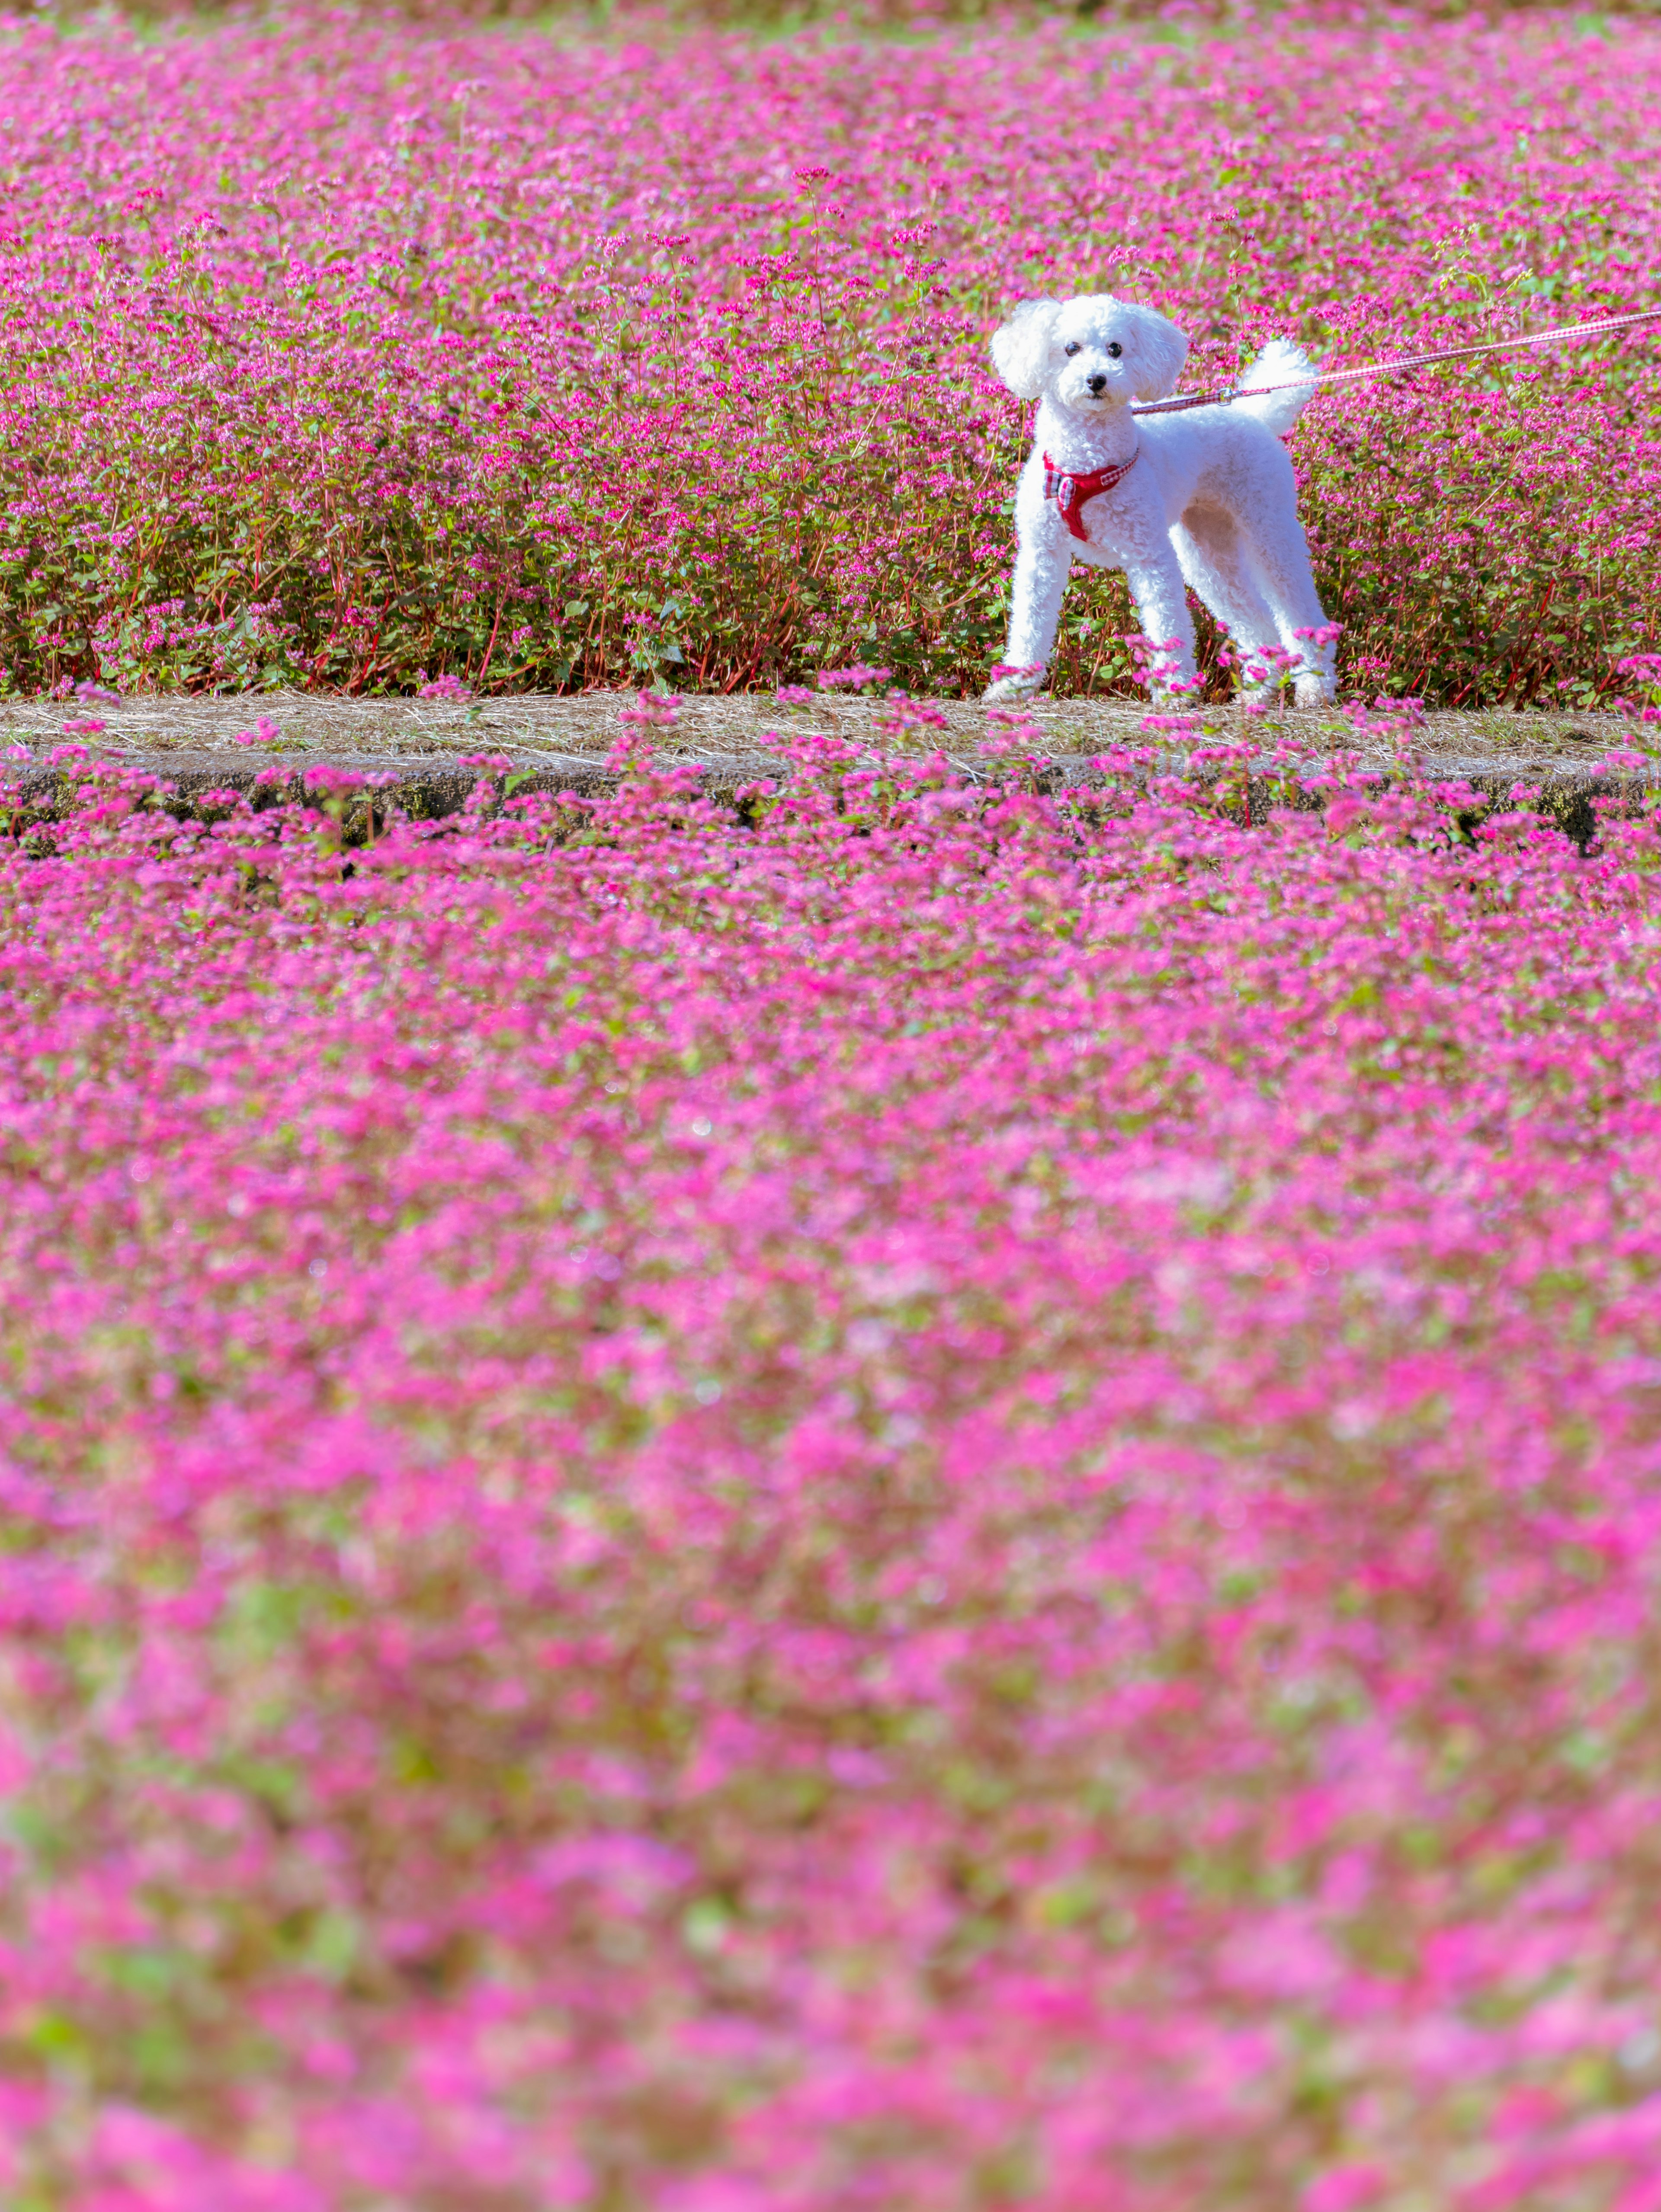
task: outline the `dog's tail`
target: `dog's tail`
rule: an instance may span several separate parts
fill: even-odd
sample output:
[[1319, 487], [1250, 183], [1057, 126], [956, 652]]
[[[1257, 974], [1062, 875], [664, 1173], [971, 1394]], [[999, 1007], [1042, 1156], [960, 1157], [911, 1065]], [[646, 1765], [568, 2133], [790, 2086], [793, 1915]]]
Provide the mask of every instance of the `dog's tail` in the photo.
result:
[[1299, 346], [1287, 339], [1273, 339], [1238, 378], [1235, 389], [1239, 392], [1253, 392], [1263, 386], [1287, 386], [1236, 400], [1233, 407], [1264, 422], [1278, 437], [1288, 432], [1314, 392], [1313, 385], [1296, 381], [1317, 374], [1317, 367]]

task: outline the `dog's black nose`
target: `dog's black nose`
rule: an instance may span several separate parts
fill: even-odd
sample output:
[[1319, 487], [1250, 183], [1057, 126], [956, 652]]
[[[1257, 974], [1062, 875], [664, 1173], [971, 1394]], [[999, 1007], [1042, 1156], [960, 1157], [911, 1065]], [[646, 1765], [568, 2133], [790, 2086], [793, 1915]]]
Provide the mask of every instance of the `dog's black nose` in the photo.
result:
[[1089, 389], [1092, 394], [1098, 394], [1106, 387], [1107, 379], [1103, 373], [1092, 374], [1088, 380]]

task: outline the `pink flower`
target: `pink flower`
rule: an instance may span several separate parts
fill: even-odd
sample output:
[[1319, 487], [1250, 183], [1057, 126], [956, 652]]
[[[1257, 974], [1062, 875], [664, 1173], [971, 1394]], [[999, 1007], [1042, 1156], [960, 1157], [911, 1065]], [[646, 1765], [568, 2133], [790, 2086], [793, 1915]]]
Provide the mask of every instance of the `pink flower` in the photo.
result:
[[1328, 2168], [1305, 2188], [1301, 2201], [1303, 2212], [1361, 2212], [1385, 2195], [1390, 2185], [1388, 2174], [1382, 2166], [1367, 2161], [1349, 2161]]

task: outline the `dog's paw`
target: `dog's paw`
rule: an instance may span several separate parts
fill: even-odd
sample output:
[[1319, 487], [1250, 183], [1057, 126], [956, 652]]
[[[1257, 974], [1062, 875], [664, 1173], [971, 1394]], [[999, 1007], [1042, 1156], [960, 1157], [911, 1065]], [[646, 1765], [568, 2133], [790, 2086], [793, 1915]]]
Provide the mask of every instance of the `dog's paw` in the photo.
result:
[[1042, 687], [1043, 678], [1042, 671], [1031, 671], [1004, 675], [992, 683], [983, 695], [983, 704], [996, 705], [1034, 696]]

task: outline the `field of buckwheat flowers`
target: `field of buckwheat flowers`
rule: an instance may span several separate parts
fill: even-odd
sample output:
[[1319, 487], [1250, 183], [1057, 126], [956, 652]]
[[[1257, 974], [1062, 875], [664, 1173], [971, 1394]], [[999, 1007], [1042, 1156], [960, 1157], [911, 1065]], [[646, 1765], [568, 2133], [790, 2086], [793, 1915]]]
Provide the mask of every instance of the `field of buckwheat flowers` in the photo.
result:
[[1527, 805], [1287, 759], [1244, 824], [1229, 749], [1179, 776], [1146, 748], [1104, 757], [1087, 791], [1044, 796], [1010, 726], [999, 781], [971, 782], [916, 748], [936, 708], [891, 709], [898, 762], [803, 732], [788, 778], [720, 809], [649, 753], [650, 702], [613, 797], [526, 795], [487, 769], [463, 817], [415, 825], [344, 777], [264, 808], [228, 792], [179, 821], [148, 778], [86, 764], [66, 814], [0, 845], [0, 1328], [7, 1411], [0, 1460], [0, 2195], [22, 2212], [1646, 2212], [1661, 2202], [1661, 789], [1628, 796], [1584, 853]]
[[[0, 30], [0, 670], [10, 688], [290, 685], [407, 691], [442, 678], [481, 691], [658, 681], [703, 691], [770, 688], [855, 660], [891, 668], [912, 693], [979, 691], [999, 651], [1022, 411], [989, 375], [985, 333], [1021, 295], [1112, 285], [1163, 307], [1191, 333], [1193, 382], [1227, 375], [1271, 332], [1293, 333], [1337, 364], [1656, 304], [1661, 267], [1661, 28], [1557, 17], [1354, 27], [1298, 16], [1198, 39], [1175, 22], [1082, 35], [1055, 26], [862, 44], [836, 32], [772, 44], [704, 32], [648, 46], [496, 29], [441, 36], [373, 17], [302, 14], [286, 26], [157, 33], [11, 22]], [[1464, 705], [1607, 702], [1623, 655], [1657, 648], [1658, 337], [1644, 335], [1321, 397], [1293, 440], [1327, 610], [1344, 624], [1342, 673], [1358, 690]], [[1129, 605], [1116, 577], [1075, 583], [1056, 668], [1058, 689], [1129, 687]]]
[[[1661, 802], [1655, 339], [1318, 402], [1293, 442], [1351, 688], [1450, 701], [1628, 701], [1634, 739], [1579, 844], [1520, 787], [1501, 804], [1419, 773], [1412, 697], [1353, 712], [1400, 770], [1162, 723], [1053, 791], [1030, 726], [1002, 717], [972, 773], [934, 753], [940, 710], [894, 696], [871, 746], [813, 733], [812, 675], [977, 687], [997, 647], [1019, 414], [982, 373], [984, 331], [1013, 295], [1112, 277], [1180, 314], [1207, 380], [1276, 328], [1344, 356], [1655, 302], [1661, 32], [1631, 21], [1041, 28], [624, 43], [319, 14], [277, 28], [0, 26], [5, 681], [78, 700], [51, 819], [0, 760], [0, 2203], [22, 2212], [1661, 2212]], [[671, 702], [629, 715], [608, 796], [536, 793], [489, 755], [462, 815], [426, 823], [339, 770], [198, 799], [94, 757], [98, 687], [516, 688], [658, 680], [684, 689], [780, 685], [780, 775], [719, 806], [657, 744]], [[1074, 587], [1060, 684], [1125, 685], [1128, 610], [1102, 580]]]

